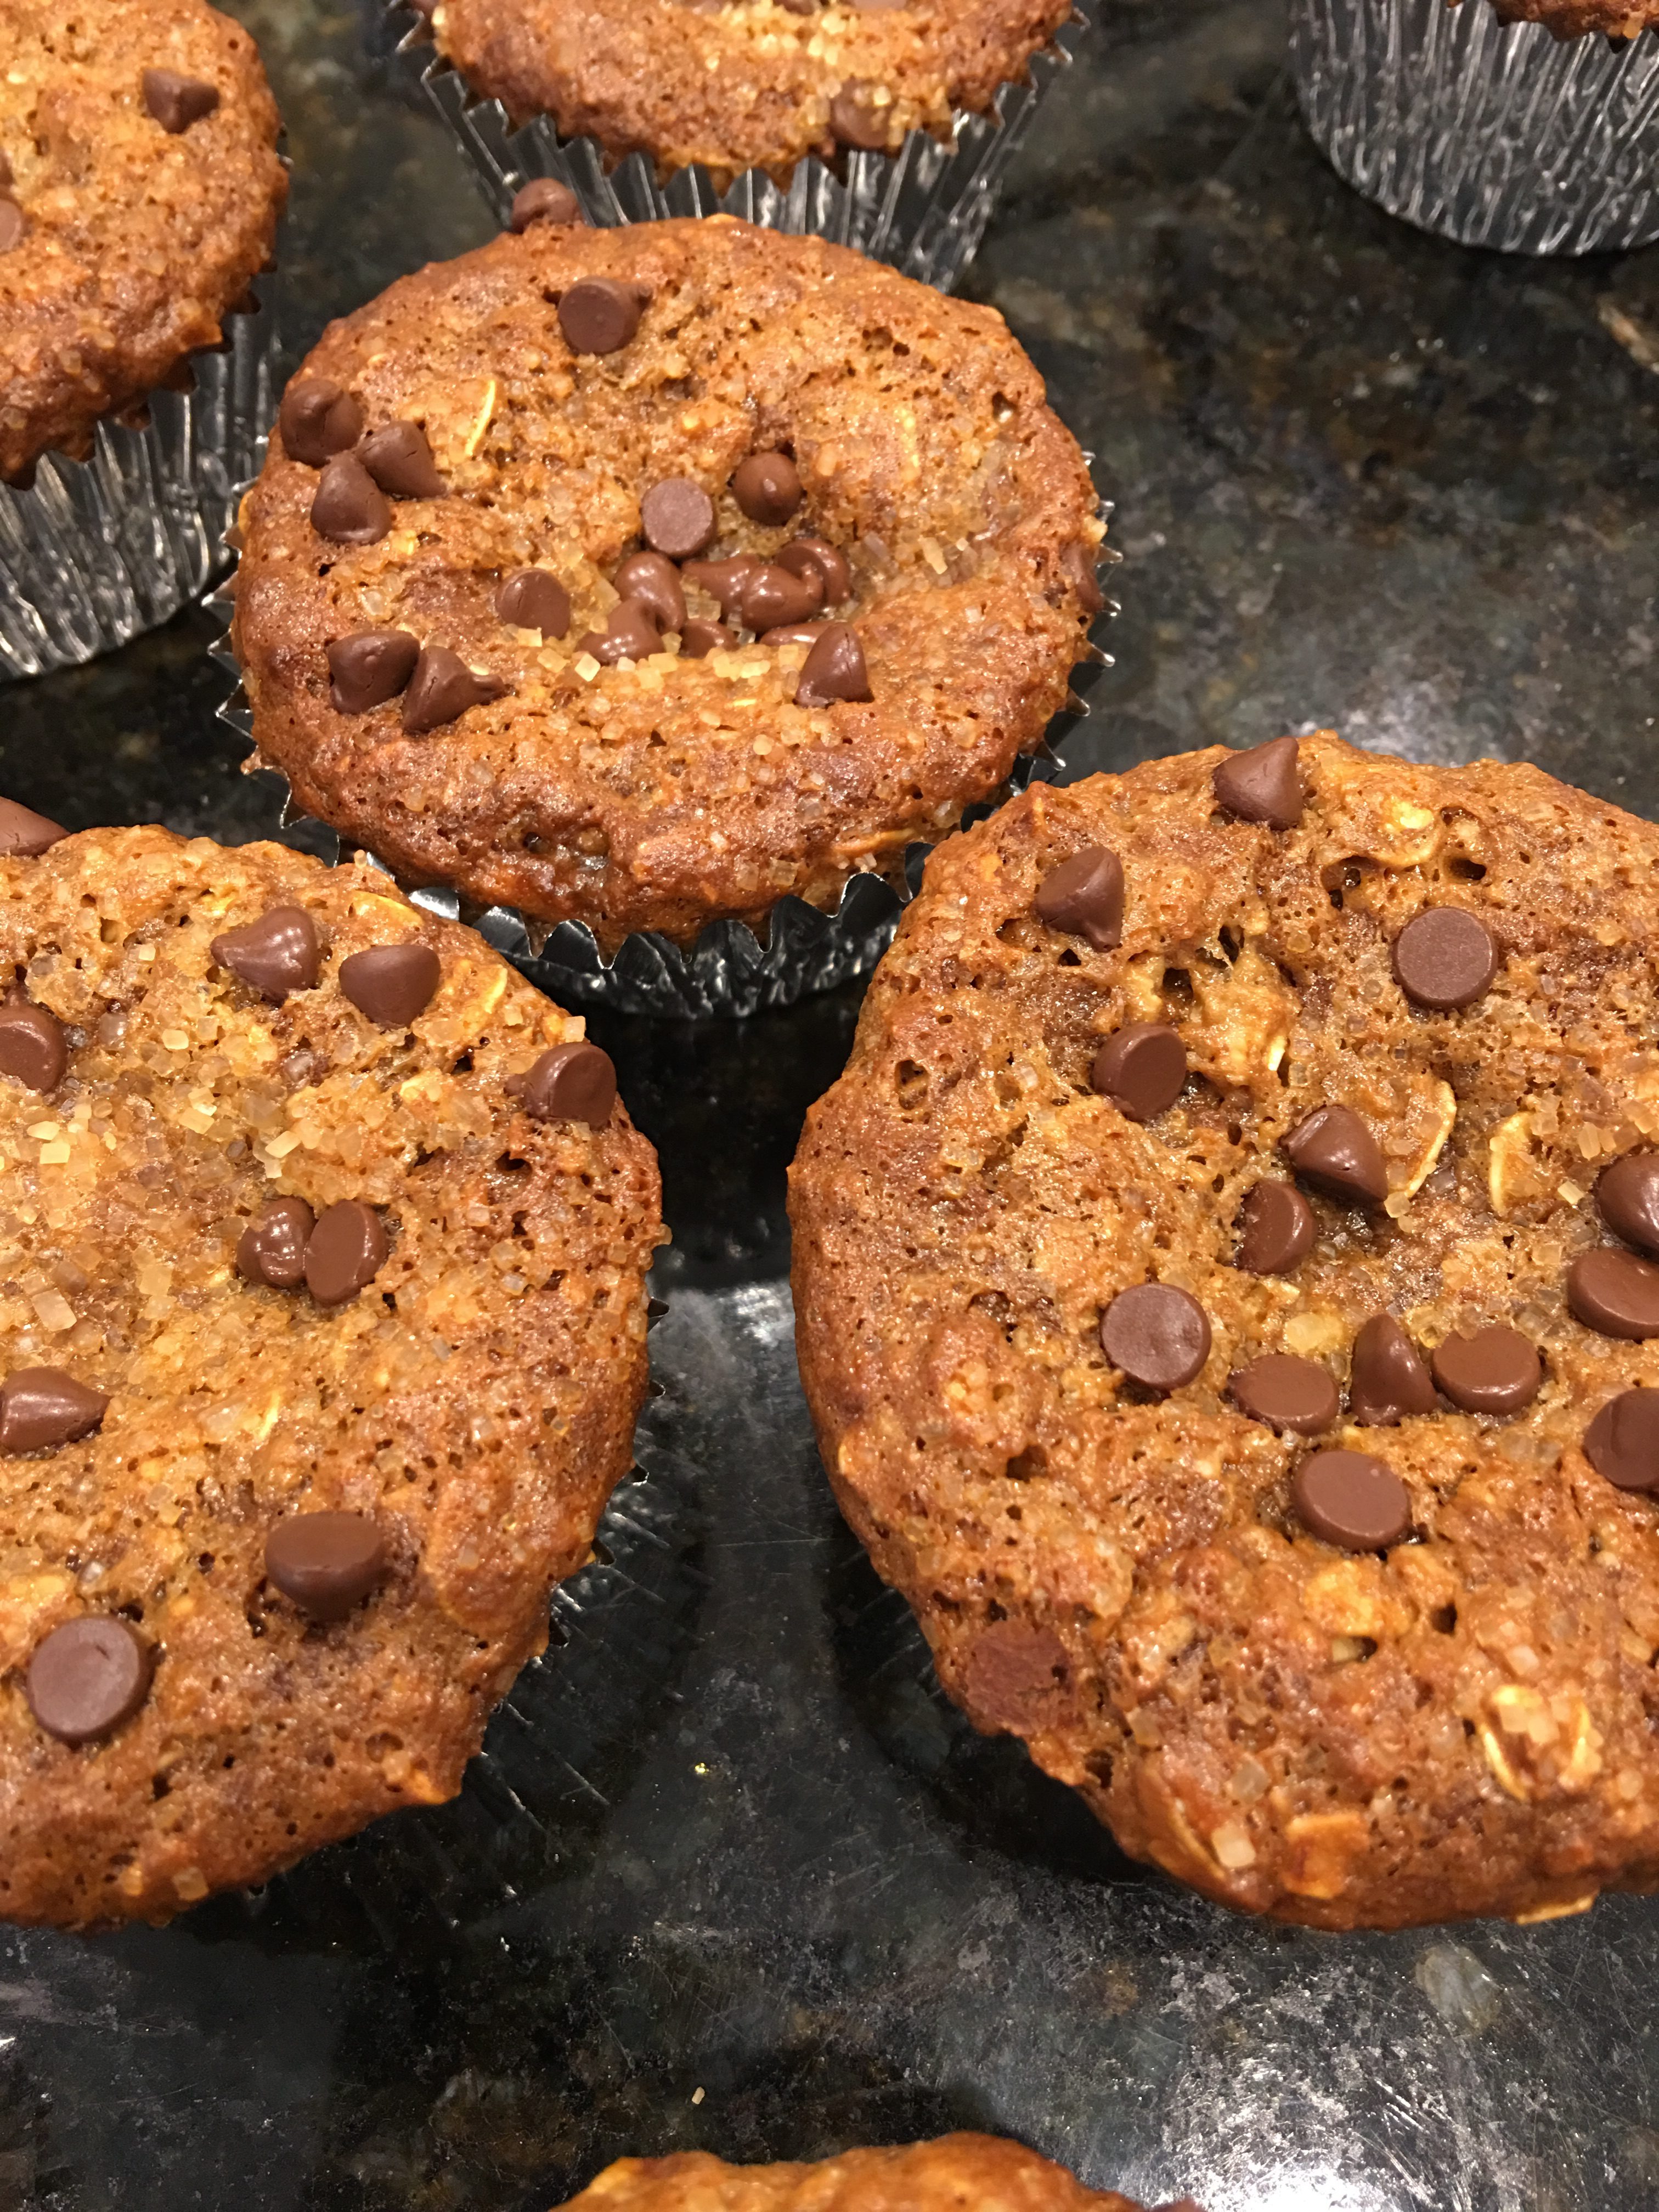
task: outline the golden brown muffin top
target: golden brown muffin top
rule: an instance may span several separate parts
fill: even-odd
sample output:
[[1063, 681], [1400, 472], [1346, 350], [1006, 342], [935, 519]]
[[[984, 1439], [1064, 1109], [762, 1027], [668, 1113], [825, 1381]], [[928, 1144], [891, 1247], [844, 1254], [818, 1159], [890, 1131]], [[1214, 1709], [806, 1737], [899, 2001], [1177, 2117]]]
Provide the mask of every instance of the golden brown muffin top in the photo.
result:
[[1537, 21], [1559, 40], [1570, 40], [1596, 33], [1613, 39], [1628, 40], [1659, 26], [1659, 0], [1492, 0], [1501, 22]]
[[270, 257], [288, 182], [276, 149], [279, 121], [254, 42], [237, 24], [197, 0], [0, 0], [0, 481], [22, 477], [48, 448], [84, 457], [97, 419], [134, 404], [171, 376], [189, 352], [219, 343], [224, 317]]
[[[584, 1561], [607, 1492], [625, 1471], [646, 1370], [644, 1273], [660, 1232], [655, 1158], [617, 1104], [602, 1121], [533, 1117], [510, 1083], [582, 1030], [467, 930], [426, 917], [368, 867], [328, 868], [270, 843], [232, 849], [141, 828], [87, 832], [0, 864], [0, 972], [16, 987], [0, 1018], [0, 1917], [73, 1923], [165, 1917], [213, 1889], [252, 1883], [386, 1810], [453, 1796], [494, 1702], [546, 1636], [549, 1589]], [[134, 1676], [135, 1710], [76, 1674], [76, 1640], [94, 1638]], [[322, 1513], [353, 1515], [344, 1548], [306, 1565]]]
[[652, 2159], [627, 2157], [614, 2162], [569, 2204], [583, 2212], [1139, 2212], [1139, 2208], [1115, 2191], [1091, 2191], [1064, 2168], [1013, 2142], [966, 2131], [908, 2146], [854, 2149], [817, 2162], [733, 2166], [702, 2151]]

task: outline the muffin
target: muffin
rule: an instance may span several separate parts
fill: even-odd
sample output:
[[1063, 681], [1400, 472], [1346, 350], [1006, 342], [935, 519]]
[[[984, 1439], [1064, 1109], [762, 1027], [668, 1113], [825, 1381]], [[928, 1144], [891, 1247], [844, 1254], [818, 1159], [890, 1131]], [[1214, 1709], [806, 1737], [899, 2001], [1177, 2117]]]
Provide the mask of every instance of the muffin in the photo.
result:
[[646, 1377], [644, 1274], [661, 1234], [655, 1157], [626, 1119], [608, 1059], [471, 933], [421, 915], [373, 869], [334, 868], [269, 843], [232, 850], [149, 828], [64, 834], [9, 801], [0, 808], [0, 957], [15, 985], [0, 1013], [0, 1101], [9, 1173], [0, 1223], [0, 1917], [30, 1924], [161, 1921], [216, 1889], [252, 1884], [393, 1808], [453, 1796], [494, 1705], [546, 1638], [550, 1589], [585, 1561], [608, 1492], [626, 1471]]
[[1659, 28], [1656, 0], [1292, 0], [1291, 60], [1299, 101], [1311, 136], [1346, 181], [1392, 213], [1424, 228], [1469, 245], [1540, 254], [1629, 249], [1659, 237], [1659, 37], [1639, 35]]
[[[201, 0], [84, 0], [70, 13], [43, 0], [0, 3], [0, 673], [24, 674], [91, 655], [165, 619], [203, 586], [217, 559], [234, 489], [252, 473], [269, 413], [270, 327], [249, 289], [270, 260], [287, 190], [276, 112], [252, 39]], [[105, 466], [80, 468], [101, 444]]]
[[[957, 2132], [936, 2140], [890, 2148], [854, 2149], [815, 2163], [733, 2166], [702, 2151], [685, 2152], [653, 2159], [627, 2157], [614, 2161], [568, 2204], [585, 2212], [1142, 2212], [1140, 2208], [1115, 2191], [1090, 2191], [1065, 2169], [1015, 2142], [978, 2133]], [[1188, 2198], [1154, 2212], [1200, 2212]]]
[[[233, 638], [251, 708], [256, 763], [280, 770], [300, 804], [416, 886], [444, 885], [474, 908], [504, 908], [541, 933], [567, 923], [606, 960], [641, 932], [671, 955], [727, 918], [765, 931], [782, 902], [805, 902], [820, 948], [850, 877], [902, 881], [907, 846], [942, 836], [1039, 747], [1101, 602], [1094, 573], [1103, 530], [1082, 454], [1046, 404], [1041, 378], [994, 310], [949, 301], [848, 251], [720, 218], [600, 231], [545, 222], [405, 279], [328, 331], [287, 392], [263, 473], [243, 502]], [[797, 972], [772, 971], [776, 995], [799, 986]]]
[[917, 1611], [944, 1685], [980, 1729], [1021, 1736], [1042, 1768], [1076, 1788], [1124, 1847], [1230, 1906], [1329, 1928], [1399, 1926], [1480, 1912], [1534, 1921], [1584, 1909], [1600, 1891], [1659, 1884], [1659, 1071], [1655, 933], [1659, 830], [1522, 765], [1421, 766], [1353, 750], [1327, 732], [1233, 755], [1217, 748], [1025, 796], [940, 851], [871, 987], [848, 1070], [810, 1116], [791, 1183], [800, 1366], [836, 1495], [878, 1567]]
[[978, 245], [1006, 165], [1084, 21], [1068, 0], [884, 0], [874, 6], [849, 0], [709, 0], [640, 9], [615, 0], [392, 0], [397, 20], [416, 19], [406, 48], [504, 220], [516, 193], [555, 183], [574, 194], [589, 221], [605, 224], [722, 210], [787, 231], [830, 236], [948, 289]]

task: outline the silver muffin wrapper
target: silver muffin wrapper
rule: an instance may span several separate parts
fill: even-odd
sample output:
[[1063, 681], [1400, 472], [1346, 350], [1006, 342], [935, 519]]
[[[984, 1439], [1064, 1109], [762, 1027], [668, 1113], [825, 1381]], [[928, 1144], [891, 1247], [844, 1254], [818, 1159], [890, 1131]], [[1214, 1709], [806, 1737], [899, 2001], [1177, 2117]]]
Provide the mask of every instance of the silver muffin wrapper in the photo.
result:
[[1503, 24], [1486, 0], [1291, 0], [1291, 56], [1297, 96], [1310, 133], [1341, 177], [1364, 196], [1417, 227], [1474, 246], [1541, 255], [1628, 249], [1659, 237], [1659, 33], [1647, 32], [1621, 48], [1595, 33], [1562, 42], [1538, 23]]
[[897, 155], [848, 151], [836, 167], [811, 155], [798, 164], [786, 188], [759, 170], [744, 171], [723, 194], [701, 164], [658, 179], [652, 161], [638, 152], [610, 170], [598, 140], [560, 137], [550, 118], [538, 116], [515, 132], [501, 102], [475, 97], [459, 71], [428, 51], [428, 27], [399, 0], [392, 0], [392, 16], [412, 24], [398, 51], [473, 162], [487, 198], [504, 226], [516, 191], [535, 178], [554, 177], [574, 191], [593, 227], [723, 213], [786, 234], [815, 235], [856, 249], [942, 291], [951, 289], [979, 246], [1008, 165], [1030, 128], [1039, 104], [1091, 24], [1098, 0], [1078, 0], [1078, 13], [1029, 64], [1028, 80], [1003, 87], [989, 115], [957, 114], [950, 144], [920, 131], [908, 134]]
[[229, 562], [223, 543], [240, 489], [258, 470], [279, 392], [276, 317], [260, 279], [254, 287], [258, 310], [226, 315], [222, 346], [188, 356], [194, 388], [185, 393], [159, 388], [148, 397], [149, 426], [133, 430], [106, 420], [96, 426], [93, 452], [83, 463], [52, 453], [41, 457], [28, 489], [0, 485], [0, 683], [84, 662], [165, 623], [205, 589]]

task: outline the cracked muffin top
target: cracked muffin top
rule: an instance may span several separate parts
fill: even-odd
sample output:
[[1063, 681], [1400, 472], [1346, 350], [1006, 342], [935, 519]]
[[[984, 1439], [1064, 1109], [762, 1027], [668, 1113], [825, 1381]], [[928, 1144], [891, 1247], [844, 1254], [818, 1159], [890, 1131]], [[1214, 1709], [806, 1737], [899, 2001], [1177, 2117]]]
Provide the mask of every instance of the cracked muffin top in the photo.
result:
[[215, 1889], [251, 1884], [390, 1809], [453, 1796], [494, 1704], [546, 1638], [550, 1589], [585, 1561], [608, 1492], [626, 1471], [646, 1376], [644, 1274], [661, 1232], [655, 1157], [616, 1102], [611, 1062], [472, 932], [421, 915], [376, 870], [323, 866], [270, 843], [232, 850], [149, 828], [64, 834], [15, 805], [0, 803], [0, 1144], [7, 1165], [0, 1212], [0, 1917], [77, 1925], [166, 1917]]
[[0, 481], [22, 481], [48, 448], [83, 459], [99, 417], [141, 406], [145, 395], [173, 375], [189, 352], [219, 343], [224, 318], [246, 299], [252, 277], [270, 261], [288, 185], [276, 149], [280, 124], [253, 40], [240, 27], [198, 0], [81, 0], [70, 9], [47, 0], [0, 0]]
[[662, 175], [701, 162], [723, 191], [736, 173], [757, 167], [786, 185], [797, 162], [811, 154], [832, 161], [844, 149], [896, 152], [906, 133], [919, 129], [948, 143], [957, 112], [989, 112], [1003, 86], [1025, 78], [1030, 59], [1072, 16], [1072, 0], [865, 0], [825, 6], [813, 0], [661, 0], [642, 8], [617, 0], [426, 0], [410, 1], [429, 21], [436, 47], [480, 95], [500, 100], [516, 128], [537, 114], [550, 115], [561, 136], [594, 137], [613, 163], [641, 150]]
[[1324, 732], [1235, 755], [1214, 749], [1023, 797], [939, 852], [870, 990], [848, 1071], [810, 1116], [791, 1188], [801, 1367], [836, 1492], [880, 1570], [915, 1606], [945, 1686], [981, 1729], [1020, 1735], [1042, 1767], [1079, 1789], [1124, 1846], [1229, 1905], [1332, 1928], [1412, 1923], [1478, 1912], [1544, 1919], [1659, 1878], [1659, 830], [1523, 765], [1419, 766], [1354, 750]]
[[716, 217], [597, 231], [547, 222], [408, 278], [327, 331], [286, 396], [264, 472], [244, 501], [234, 636], [252, 708], [256, 756], [286, 775], [298, 801], [415, 884], [441, 884], [544, 922], [586, 921], [608, 951], [635, 929], [685, 940], [727, 915], [760, 921], [786, 892], [831, 908], [854, 871], [900, 872], [908, 842], [941, 836], [1039, 743], [1086, 645], [1103, 524], [1079, 449], [1047, 405], [1039, 374], [994, 310], [952, 301], [844, 249]]
[[[629, 2157], [616, 2160], [570, 2203], [571, 2212], [1140, 2212], [1140, 2208], [1115, 2192], [1091, 2191], [1065, 2169], [1014, 2142], [966, 2131], [906, 2146], [854, 2149], [815, 2163], [730, 2164], [706, 2152], [684, 2152], [654, 2159]], [[1199, 2212], [1188, 2200], [1163, 2212]]]

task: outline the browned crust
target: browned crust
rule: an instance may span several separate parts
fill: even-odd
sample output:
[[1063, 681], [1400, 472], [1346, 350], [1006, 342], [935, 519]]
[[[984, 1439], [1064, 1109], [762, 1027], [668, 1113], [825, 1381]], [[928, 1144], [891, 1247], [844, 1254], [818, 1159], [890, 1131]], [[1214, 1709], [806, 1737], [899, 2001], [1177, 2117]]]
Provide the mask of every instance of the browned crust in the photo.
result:
[[[1596, 33], [1627, 40], [1659, 26], [1659, 0], [1645, 0], [1645, 4], [1630, 6], [1626, 0], [1490, 0], [1501, 22], [1535, 21], [1543, 25], [1557, 40], [1571, 40]], [[1470, 0], [1459, 0], [1459, 4], [1470, 4]]]
[[586, 2212], [1141, 2212], [1141, 2208], [1114, 2191], [1091, 2191], [1063, 2167], [1011, 2141], [967, 2131], [902, 2147], [854, 2149], [815, 2163], [732, 2166], [705, 2152], [686, 2152], [654, 2159], [625, 2157], [607, 2166], [569, 2205]]
[[[1063, 702], [1088, 617], [1073, 561], [1102, 535], [1085, 466], [1030, 362], [994, 311], [945, 298], [843, 249], [720, 219], [588, 232], [540, 226], [406, 279], [326, 333], [303, 374], [332, 378], [359, 398], [371, 427], [405, 416], [423, 422], [449, 495], [398, 504], [390, 536], [359, 550], [320, 539], [308, 520], [318, 472], [285, 457], [278, 437], [246, 506], [235, 625], [260, 757], [286, 774], [299, 801], [416, 882], [440, 882], [544, 919], [586, 921], [608, 945], [643, 928], [685, 939], [722, 915], [763, 916], [787, 891], [830, 907], [856, 868], [897, 869], [909, 840], [935, 837], [1000, 785]], [[609, 578], [638, 540], [640, 498], [654, 481], [690, 473], [717, 498], [717, 553], [771, 550], [805, 526], [848, 552], [874, 703], [806, 710], [793, 704], [805, 647], [770, 647], [583, 672], [576, 647], [616, 601]], [[501, 678], [507, 695], [422, 738], [404, 737], [398, 703], [343, 717], [329, 704], [325, 647], [331, 638], [392, 622]], [[608, 357], [572, 356], [551, 303], [584, 272], [643, 281], [653, 295], [634, 343]], [[790, 527], [767, 531], [743, 518], [725, 486], [745, 453], [792, 442], [809, 501]], [[497, 578], [532, 561], [552, 568], [569, 586], [575, 611], [562, 643], [507, 629], [493, 608]]]
[[889, 151], [913, 128], [948, 137], [952, 112], [988, 112], [1002, 86], [1025, 76], [1031, 56], [1048, 44], [1072, 13], [1071, 0], [927, 0], [873, 13], [843, 5], [800, 16], [781, 4], [698, 7], [658, 0], [644, 6], [609, 0], [443, 0], [433, 24], [438, 47], [479, 93], [501, 100], [516, 125], [545, 112], [564, 136], [597, 138], [612, 162], [640, 149], [665, 174], [696, 161], [708, 165], [722, 182], [745, 167], [763, 167], [783, 184], [805, 155], [836, 156], [830, 103], [847, 82], [882, 88]]
[[[221, 342], [223, 319], [271, 255], [288, 182], [276, 149], [280, 122], [252, 38], [200, 0], [80, 0], [68, 14], [57, 0], [0, 0], [0, 145], [28, 227], [20, 245], [0, 257], [0, 481], [22, 477], [49, 448], [83, 458], [100, 417], [126, 408], [168, 380], [188, 353]], [[168, 135], [143, 106], [141, 76], [150, 67], [168, 68], [218, 88], [220, 106], [180, 135]]]
[[[252, 1883], [396, 1807], [452, 1796], [495, 1703], [545, 1638], [549, 1589], [585, 1560], [607, 1493], [625, 1472], [646, 1378], [644, 1274], [661, 1230], [655, 1157], [618, 1106], [605, 1129], [528, 1121], [502, 1086], [549, 1042], [580, 1030], [466, 930], [421, 915], [366, 867], [331, 870], [269, 843], [234, 850], [137, 829], [82, 834], [37, 860], [0, 862], [0, 968], [70, 1027], [70, 1074], [49, 1100], [0, 1077], [0, 1135], [9, 1156], [0, 1235], [0, 1351], [4, 1368], [58, 1364], [112, 1396], [100, 1432], [50, 1453], [0, 1459], [0, 1916], [20, 1922], [161, 1921], [210, 1890]], [[75, 1750], [44, 1734], [26, 1704], [23, 1671], [41, 1638], [69, 1617], [123, 1608], [158, 1655], [152, 1691], [137, 1717], [101, 1743]], [[286, 1192], [322, 1206], [353, 1196], [385, 1210], [394, 1249], [373, 1285], [339, 1309], [242, 1281], [232, 1257], [248, 1215]], [[264, 1540], [275, 1516], [304, 1506], [375, 1513], [392, 1561], [386, 1584], [339, 1625], [311, 1625], [263, 1578]], [[211, 962], [215, 933], [284, 902], [305, 906], [331, 944], [319, 985], [272, 1007]], [[335, 974], [350, 951], [412, 937], [439, 953], [444, 979], [409, 1036], [375, 1029], [343, 995]], [[38, 1134], [43, 1118], [66, 1131], [65, 1160]]]
[[[1566, 1310], [1565, 1267], [1605, 1236], [1588, 1194], [1600, 1162], [1659, 1136], [1659, 969], [1653, 909], [1659, 830], [1522, 766], [1421, 767], [1353, 751], [1327, 733], [1301, 744], [1311, 795], [1300, 828], [1280, 835], [1220, 816], [1210, 789], [1217, 748], [1024, 798], [939, 851], [867, 998], [848, 1071], [811, 1115], [791, 1181], [801, 1370], [837, 1496], [880, 1570], [916, 1607], [945, 1685], [981, 1728], [1018, 1733], [1043, 1768], [1077, 1787], [1123, 1845], [1231, 1905], [1327, 1927], [1402, 1925], [1479, 1912], [1538, 1918], [1583, 1908], [1600, 1889], [1659, 1883], [1659, 1510], [1595, 1475], [1580, 1448], [1585, 1424], [1616, 1391], [1659, 1376], [1652, 1348], [1592, 1334]], [[1328, 1440], [1381, 1454], [1407, 1483], [1419, 1540], [1358, 1558], [1313, 1540], [1291, 1512], [1287, 1478], [1306, 1447], [1243, 1417], [1224, 1394], [1230, 1370], [1261, 1350], [1323, 1358], [1340, 1385], [1358, 1323], [1387, 1306], [1426, 1344], [1493, 1322], [1520, 1328], [1542, 1352], [1546, 1384], [1528, 1410], [1504, 1420], [1441, 1410], [1387, 1430], [1341, 1427]], [[1316, 1199], [1321, 1238], [1292, 1278], [1249, 1277], [1231, 1265], [1239, 1200], [1261, 1176], [1285, 1173], [1277, 1142], [1314, 1104], [1350, 1103], [1381, 1131], [1395, 1197], [1370, 1225]], [[1118, 1290], [1152, 1275], [1189, 1289], [1210, 1316], [1214, 1346], [1199, 1380], [1163, 1401], [1137, 1401], [1098, 1348], [1099, 1316]], [[1411, 913], [1447, 902], [1481, 910], [1507, 949], [1488, 997], [1461, 1017], [1414, 1014], [1391, 979], [1389, 945]], [[1086, 1069], [1098, 1039], [1129, 1018], [1176, 1020], [1202, 1083], [1144, 1128], [1091, 1093]], [[1129, 898], [1121, 949], [1102, 955], [1036, 922], [1034, 887], [1059, 859], [1097, 842], [1121, 854]]]

